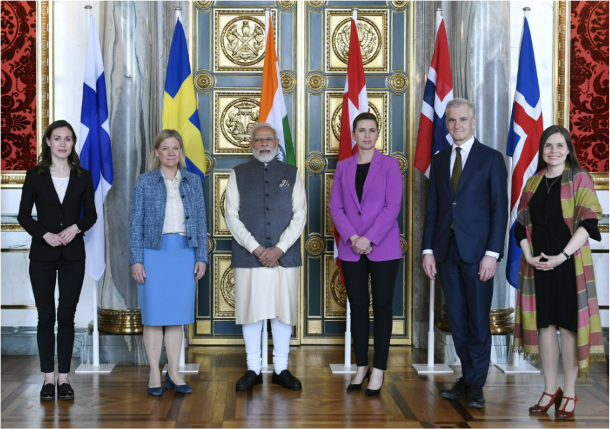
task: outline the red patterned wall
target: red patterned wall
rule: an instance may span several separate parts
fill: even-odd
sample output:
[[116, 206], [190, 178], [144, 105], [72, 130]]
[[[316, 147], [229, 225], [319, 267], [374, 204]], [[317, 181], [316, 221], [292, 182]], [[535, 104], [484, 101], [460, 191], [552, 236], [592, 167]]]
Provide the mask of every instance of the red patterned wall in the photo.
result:
[[2, 157], [1, 170], [27, 170], [33, 168], [36, 163], [36, 9], [36, 1], [1, 1], [1, 107]]
[[609, 172], [609, 5], [608, 1], [571, 1], [571, 53], [570, 76], [570, 131], [582, 166], [590, 172]]

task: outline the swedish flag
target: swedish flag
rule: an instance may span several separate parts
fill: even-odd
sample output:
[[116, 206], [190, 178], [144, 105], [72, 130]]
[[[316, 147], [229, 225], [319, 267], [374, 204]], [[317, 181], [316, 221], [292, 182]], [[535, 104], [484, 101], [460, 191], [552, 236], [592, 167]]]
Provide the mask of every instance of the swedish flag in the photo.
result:
[[183, 139], [188, 171], [198, 174], [203, 179], [206, 168], [205, 153], [201, 132], [200, 120], [198, 114], [196, 97], [184, 29], [180, 15], [178, 15], [172, 41], [168, 63], [163, 104], [162, 121], [162, 129], [173, 129], [178, 131]]

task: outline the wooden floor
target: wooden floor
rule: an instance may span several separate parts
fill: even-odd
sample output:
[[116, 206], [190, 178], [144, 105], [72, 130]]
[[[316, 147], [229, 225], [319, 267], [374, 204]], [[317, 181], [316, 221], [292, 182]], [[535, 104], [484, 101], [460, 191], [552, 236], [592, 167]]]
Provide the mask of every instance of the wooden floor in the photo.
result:
[[[506, 376], [494, 367], [490, 368], [485, 393], [488, 408], [480, 410], [466, 408], [463, 401], [449, 401], [438, 397], [438, 391], [451, 385], [456, 375], [419, 376], [410, 365], [425, 360], [425, 351], [408, 347], [392, 347], [385, 384], [380, 397], [366, 398], [363, 392], [346, 393], [345, 389], [351, 377], [347, 375], [332, 375], [328, 364], [342, 362], [343, 347], [328, 346], [322, 347], [302, 346], [291, 349], [290, 369], [303, 383], [303, 391], [289, 391], [270, 383], [271, 375], [264, 375], [264, 384], [249, 392], [235, 392], [235, 383], [245, 371], [245, 353], [243, 347], [191, 347], [187, 359], [201, 364], [200, 373], [185, 377], [193, 389], [193, 394], [180, 394], [167, 390], [158, 398], [146, 394], [147, 367], [118, 366], [108, 375], [71, 375], [70, 379], [77, 395], [74, 402], [40, 402], [39, 395], [43, 377], [39, 370], [38, 358], [30, 356], [1, 356], [1, 427], [462, 427], [609, 427], [608, 375], [605, 364], [595, 363], [588, 382], [577, 382], [577, 419], [570, 421], [557, 421], [552, 410], [548, 416], [528, 416], [527, 408], [537, 401], [543, 389], [542, 375], [520, 375]], [[75, 358], [72, 370], [79, 364]]]

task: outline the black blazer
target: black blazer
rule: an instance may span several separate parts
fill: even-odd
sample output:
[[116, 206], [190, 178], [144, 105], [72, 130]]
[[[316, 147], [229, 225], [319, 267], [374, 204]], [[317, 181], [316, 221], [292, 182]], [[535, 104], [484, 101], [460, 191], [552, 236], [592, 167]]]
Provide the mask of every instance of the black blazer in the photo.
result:
[[[95, 198], [92, 177], [89, 171], [85, 170], [83, 176], [79, 177], [75, 171], [71, 172], [69, 182], [63, 202], [61, 203], [54, 187], [49, 169], [46, 167], [44, 174], [40, 174], [34, 169], [28, 171], [23, 186], [18, 217], [19, 224], [33, 237], [30, 252], [30, 259], [41, 261], [56, 261], [62, 254], [66, 260], [85, 260], [85, 250], [83, 233], [77, 234], [73, 240], [65, 246], [52, 247], [42, 237], [48, 232], [56, 234], [75, 223], [82, 232], [88, 231], [95, 223], [97, 219], [95, 205]], [[36, 205], [38, 221], [32, 218], [32, 207]]]

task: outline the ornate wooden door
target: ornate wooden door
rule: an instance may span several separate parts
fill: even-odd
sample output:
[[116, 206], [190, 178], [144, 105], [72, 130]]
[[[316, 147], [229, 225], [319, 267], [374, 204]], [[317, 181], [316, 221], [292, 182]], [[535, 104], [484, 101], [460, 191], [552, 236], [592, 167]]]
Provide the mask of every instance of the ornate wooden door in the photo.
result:
[[[298, 322], [293, 334], [293, 344], [342, 343], [345, 329], [345, 293], [333, 261], [333, 227], [327, 204], [337, 159], [341, 106], [345, 76], [351, 11], [341, 2], [249, 1], [239, 2], [217, 1], [196, 1], [191, 11], [193, 27], [193, 50], [198, 106], [208, 166], [204, 187], [208, 216], [210, 263], [206, 276], [198, 283], [196, 321], [189, 334], [191, 344], [242, 344], [241, 328], [234, 323], [234, 281], [230, 264], [231, 236], [224, 221], [224, 192], [232, 167], [251, 159], [248, 131], [258, 120], [264, 51], [264, 7], [272, 9], [282, 86], [297, 156], [297, 165], [305, 181], [308, 199], [308, 220], [302, 240], [304, 263], [301, 273]], [[405, 173], [408, 159], [407, 110], [407, 73], [409, 8], [406, 2], [359, 2], [359, 31], [371, 111], [379, 117], [382, 134], [378, 146], [381, 151], [397, 158]], [[395, 289], [393, 343], [411, 343], [410, 282], [408, 259], [403, 257]], [[409, 242], [404, 236], [408, 229], [407, 173], [403, 174], [404, 200], [399, 220], [405, 253]]]

